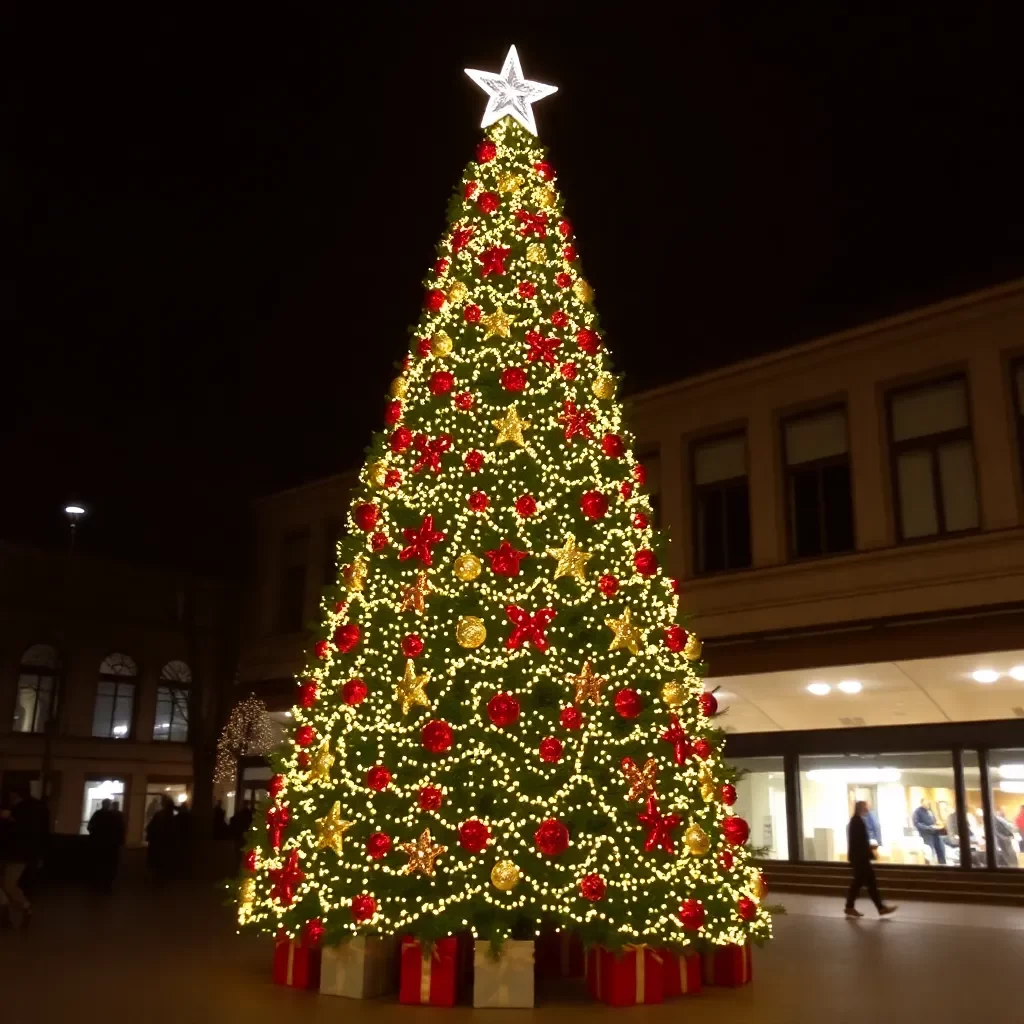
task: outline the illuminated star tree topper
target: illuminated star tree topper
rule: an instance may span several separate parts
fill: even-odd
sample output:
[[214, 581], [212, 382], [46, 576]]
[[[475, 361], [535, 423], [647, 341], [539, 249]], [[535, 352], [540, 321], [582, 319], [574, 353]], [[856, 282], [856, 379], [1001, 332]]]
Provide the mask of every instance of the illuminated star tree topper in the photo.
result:
[[488, 102], [481, 124], [484, 129], [508, 114], [534, 135], [538, 133], [531, 104], [558, 91], [557, 87], [526, 79], [523, 74], [516, 48], [513, 44], [507, 54], [500, 74], [465, 68], [465, 73], [488, 94]]

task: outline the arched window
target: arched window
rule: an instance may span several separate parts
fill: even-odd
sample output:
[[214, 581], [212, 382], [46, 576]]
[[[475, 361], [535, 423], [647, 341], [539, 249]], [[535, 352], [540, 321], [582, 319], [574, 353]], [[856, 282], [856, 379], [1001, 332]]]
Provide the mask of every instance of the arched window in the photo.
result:
[[13, 720], [13, 731], [25, 733], [44, 733], [51, 714], [55, 709], [56, 675], [58, 660], [56, 649], [50, 645], [38, 644], [27, 649], [22, 656], [19, 671], [17, 695]]
[[112, 653], [101, 662], [94, 710], [92, 734], [96, 737], [119, 739], [126, 739], [131, 735], [137, 672], [137, 666], [132, 658], [122, 653]]
[[188, 688], [192, 681], [191, 669], [184, 661], [173, 660], [166, 663], [161, 671], [157, 694], [157, 700], [153, 731], [153, 741], [187, 742], [188, 737]]

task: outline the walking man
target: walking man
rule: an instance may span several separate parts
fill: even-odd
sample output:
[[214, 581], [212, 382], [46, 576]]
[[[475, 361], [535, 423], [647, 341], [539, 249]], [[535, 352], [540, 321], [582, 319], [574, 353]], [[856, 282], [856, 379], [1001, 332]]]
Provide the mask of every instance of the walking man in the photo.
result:
[[870, 897], [874, 903], [880, 916], [886, 916], [896, 911], [897, 907], [884, 904], [878, 891], [876, 879], [872, 864], [873, 853], [865, 820], [870, 810], [868, 801], [858, 801], [855, 806], [855, 812], [848, 825], [848, 857], [852, 869], [853, 877], [847, 896], [845, 911], [846, 917], [859, 918], [864, 915], [856, 909], [855, 904], [862, 887], [866, 885]]

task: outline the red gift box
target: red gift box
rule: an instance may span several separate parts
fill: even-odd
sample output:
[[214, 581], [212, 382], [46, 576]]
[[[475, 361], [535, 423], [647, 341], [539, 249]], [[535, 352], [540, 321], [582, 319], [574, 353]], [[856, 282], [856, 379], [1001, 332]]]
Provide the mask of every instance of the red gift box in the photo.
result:
[[752, 979], [752, 948], [750, 944], [739, 945], [729, 944], [723, 946], [719, 946], [702, 954], [703, 968], [703, 983], [712, 986], [737, 987], [749, 983]]
[[664, 962], [661, 953], [642, 945], [626, 945], [619, 956], [601, 947], [591, 947], [587, 952], [586, 972], [587, 988], [591, 996], [613, 1006], [628, 1006], [663, 1002], [664, 991]]
[[668, 998], [683, 995], [699, 994], [702, 987], [702, 964], [700, 955], [696, 953], [684, 954], [665, 948], [660, 951], [663, 961], [664, 996]]
[[399, 1001], [404, 1004], [424, 1004], [446, 1006], [454, 1006], [471, 965], [471, 947], [458, 936], [450, 936], [436, 941], [430, 953], [425, 956], [419, 940], [412, 936], [403, 936], [401, 943]]
[[544, 931], [536, 941], [536, 974], [539, 979], [562, 978], [578, 978], [584, 975], [584, 952], [582, 941], [576, 933], [569, 931], [552, 931]]
[[275, 940], [273, 967], [273, 977], [274, 983], [291, 987], [319, 990], [321, 967], [321, 951], [299, 940], [290, 939], [287, 935], [279, 934]]

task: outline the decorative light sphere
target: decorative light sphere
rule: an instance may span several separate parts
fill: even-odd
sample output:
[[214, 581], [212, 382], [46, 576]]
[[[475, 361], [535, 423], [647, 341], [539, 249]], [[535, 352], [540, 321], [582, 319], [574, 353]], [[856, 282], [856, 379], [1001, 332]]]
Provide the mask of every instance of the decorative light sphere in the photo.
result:
[[683, 929], [687, 931], [697, 931], [703, 926], [705, 919], [705, 913], [701, 900], [689, 898], [682, 901], [679, 916]]
[[387, 464], [381, 461], [376, 461], [370, 465], [367, 474], [368, 482], [375, 488], [379, 489], [385, 487], [388, 470]]
[[756, 900], [763, 899], [767, 892], [767, 886], [762, 873], [759, 871], [754, 874], [750, 884], [750, 889], [753, 896]]
[[721, 826], [723, 835], [728, 843], [733, 846], [741, 846], [745, 844], [749, 837], [749, 826], [745, 819], [738, 816], [729, 816], [724, 819]]
[[283, 776], [279, 774], [275, 774], [270, 780], [268, 786], [268, 792], [271, 799], [276, 799], [278, 795], [282, 792], [285, 786], [285, 780]]
[[305, 708], [309, 708], [315, 705], [318, 698], [318, 684], [313, 680], [306, 679], [298, 686], [297, 702], [298, 706]]
[[309, 747], [316, 741], [316, 733], [313, 727], [308, 724], [304, 724], [297, 729], [295, 735], [295, 743], [301, 747]]
[[392, 848], [392, 840], [390, 836], [382, 831], [378, 831], [371, 834], [368, 838], [366, 844], [366, 849], [369, 856], [375, 860], [379, 859], [386, 855]]
[[520, 704], [513, 695], [507, 692], [500, 692], [490, 699], [487, 705], [487, 711], [490, 721], [495, 725], [503, 728], [513, 724], [518, 720], [520, 713]]
[[737, 902], [737, 912], [741, 920], [748, 922], [754, 920], [757, 915], [757, 906], [753, 900], [743, 895]]
[[521, 879], [521, 873], [518, 867], [510, 860], [501, 860], [496, 863], [492, 869], [490, 876], [491, 883], [499, 890], [503, 892], [511, 892]]
[[535, 514], [537, 509], [537, 504], [535, 498], [529, 494], [524, 494], [517, 499], [515, 505], [515, 509], [518, 515], [525, 518], [529, 517]]
[[603, 453], [610, 458], [618, 458], [624, 453], [624, 445], [621, 437], [618, 434], [608, 433], [602, 439], [601, 445]]
[[468, 582], [476, 578], [482, 570], [482, 564], [480, 559], [475, 555], [468, 553], [464, 553], [456, 558], [453, 569], [454, 574], [456, 578], [463, 582]]
[[438, 358], [442, 358], [450, 354], [453, 349], [453, 342], [450, 336], [444, 331], [439, 331], [432, 336], [430, 340], [430, 351], [433, 356]]
[[602, 518], [607, 513], [609, 505], [607, 497], [602, 492], [595, 490], [591, 490], [582, 495], [580, 501], [580, 506], [585, 516], [592, 519]]
[[330, 644], [325, 640], [319, 640], [314, 645], [313, 650], [314, 656], [321, 660], [326, 659], [330, 651]]
[[734, 854], [728, 850], [722, 850], [718, 858], [719, 865], [723, 871], [731, 871], [735, 862]]
[[353, 678], [346, 681], [341, 688], [341, 693], [342, 699], [346, 705], [353, 706], [360, 704], [366, 698], [368, 691], [366, 684], [362, 679], [357, 678]]
[[691, 633], [689, 635], [683, 651], [685, 657], [690, 661], [696, 661], [700, 659], [702, 652], [702, 642], [697, 636]]
[[563, 823], [555, 819], [545, 819], [534, 833], [535, 847], [546, 856], [556, 856], [562, 853], [569, 847], [569, 831]]
[[737, 797], [736, 787], [729, 783], [724, 783], [720, 789], [720, 796], [722, 803], [728, 806], [732, 806], [736, 803]]
[[582, 727], [583, 721], [583, 716], [581, 711], [575, 706], [569, 706], [562, 710], [559, 717], [560, 724], [565, 728], [571, 730], [577, 730]]
[[684, 837], [684, 843], [689, 853], [695, 856], [703, 856], [710, 850], [711, 842], [710, 838], [704, 830], [697, 824], [691, 824], [686, 830]]
[[424, 643], [421, 637], [415, 633], [404, 636], [401, 642], [401, 647], [403, 655], [408, 658], [415, 658], [422, 654], [424, 647]]
[[698, 698], [700, 707], [703, 713], [708, 717], [712, 717], [718, 713], [718, 701], [714, 694], [710, 692], [703, 692]]
[[[634, 567], [639, 574], [645, 576], [650, 576], [657, 572], [658, 566], [658, 561], [654, 552], [647, 549], [640, 549], [634, 555]], [[643, 525], [646, 526], [646, 520]]]
[[604, 575], [599, 578], [598, 584], [599, 588], [604, 596], [610, 598], [618, 591], [619, 586], [619, 582], [617, 578], [611, 575]]
[[366, 783], [369, 788], [375, 791], [382, 791], [388, 787], [392, 777], [390, 770], [385, 765], [375, 765], [368, 770], [366, 777]]
[[361, 894], [352, 898], [351, 905], [351, 910], [353, 918], [357, 923], [362, 923], [371, 919], [377, 912], [377, 902], [372, 896], [365, 894]]
[[614, 396], [616, 388], [616, 383], [614, 378], [608, 374], [600, 374], [594, 381], [592, 385], [593, 394], [600, 399], [609, 399]]
[[365, 532], [372, 530], [377, 524], [379, 517], [379, 510], [376, 505], [369, 503], [363, 503], [356, 506], [353, 512], [353, 518], [357, 526]]
[[686, 685], [678, 681], [673, 680], [665, 683], [662, 688], [661, 695], [666, 704], [672, 707], [679, 707], [686, 701], [687, 695], [687, 689]]
[[413, 437], [412, 432], [407, 426], [398, 426], [391, 436], [390, 443], [391, 450], [395, 453], [399, 454], [404, 452], [409, 448], [412, 443]]
[[643, 702], [641, 696], [634, 688], [622, 688], [615, 694], [614, 705], [617, 714], [624, 718], [629, 719], [637, 717], [643, 709]]
[[477, 854], [484, 850], [491, 838], [491, 830], [487, 825], [476, 819], [469, 819], [459, 827], [459, 843], [468, 853]]
[[581, 895], [590, 902], [597, 902], [603, 899], [606, 893], [607, 887], [605, 882], [599, 874], [592, 873], [583, 877], [580, 882], [580, 887]]
[[694, 742], [693, 747], [693, 751], [697, 756], [703, 760], [707, 760], [711, 756], [713, 749], [710, 743], [707, 739], [701, 738]]
[[682, 653], [689, 635], [685, 629], [678, 625], [671, 625], [665, 629], [664, 638], [664, 644], [667, 649], [674, 653]]
[[461, 616], [458, 621], [456, 628], [456, 640], [462, 648], [473, 649], [479, 648], [486, 640], [486, 628], [482, 619], [475, 616]]
[[436, 754], [445, 752], [451, 748], [453, 741], [453, 732], [451, 727], [446, 721], [438, 719], [427, 722], [421, 730], [421, 741], [423, 746], [428, 752]]
[[436, 787], [430, 786], [424, 786], [419, 790], [418, 799], [418, 804], [421, 809], [434, 811], [439, 809], [442, 803], [443, 797], [441, 790]]
[[348, 653], [352, 651], [360, 641], [361, 635], [361, 630], [358, 624], [350, 622], [340, 626], [334, 631], [333, 638], [336, 648], [342, 653]]
[[555, 737], [549, 736], [541, 740], [538, 748], [541, 759], [546, 762], [551, 763], [556, 763], [561, 760], [563, 752], [563, 745], [561, 741]]

